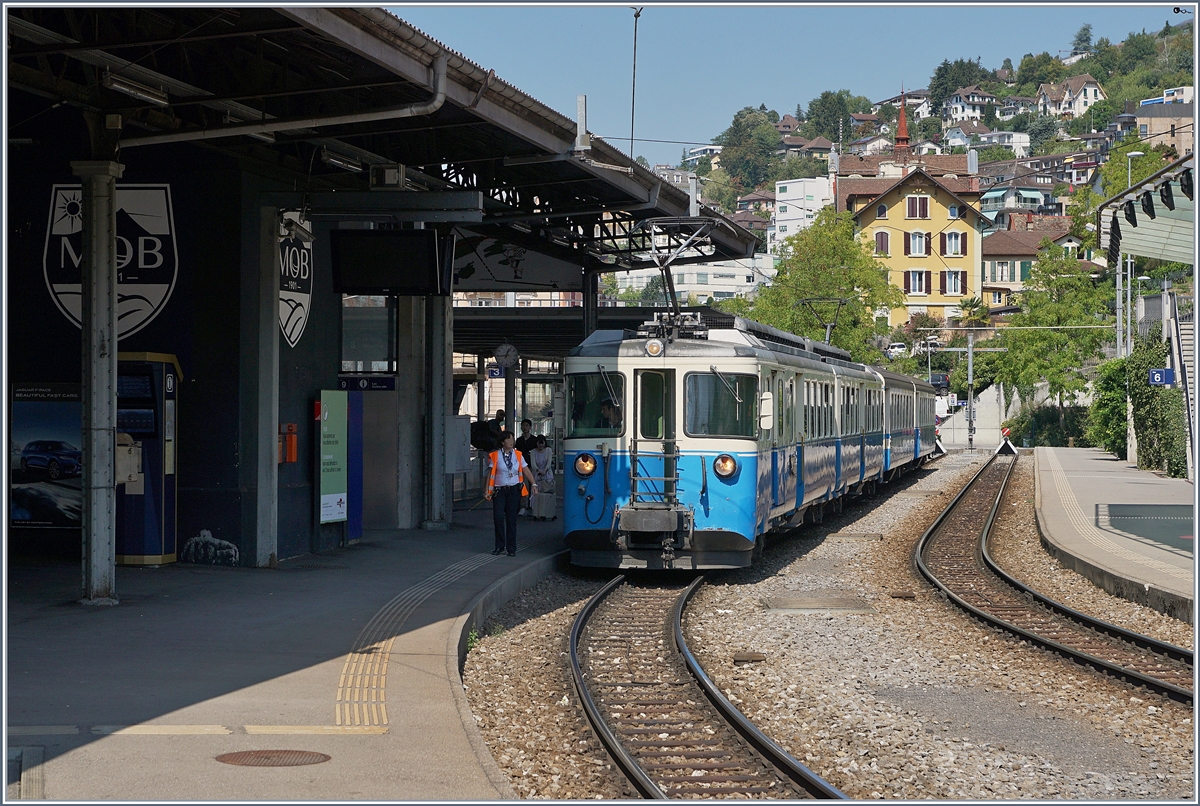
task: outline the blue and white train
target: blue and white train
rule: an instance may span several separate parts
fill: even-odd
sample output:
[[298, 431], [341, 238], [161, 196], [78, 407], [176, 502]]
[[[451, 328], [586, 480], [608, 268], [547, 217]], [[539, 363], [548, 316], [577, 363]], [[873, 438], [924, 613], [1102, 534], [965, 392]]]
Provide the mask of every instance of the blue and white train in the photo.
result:
[[843, 497], [873, 491], [874, 486], [930, 459], [938, 449], [935, 433], [935, 389], [925, 381], [852, 362], [843, 350], [737, 317], [729, 329], [708, 329], [695, 314], [662, 313], [636, 331], [596, 331], [566, 357], [564, 531], [572, 562], [583, 567], [708, 569], [750, 566], [760, 554], [765, 534], [823, 518], [825, 506], [840, 506]]

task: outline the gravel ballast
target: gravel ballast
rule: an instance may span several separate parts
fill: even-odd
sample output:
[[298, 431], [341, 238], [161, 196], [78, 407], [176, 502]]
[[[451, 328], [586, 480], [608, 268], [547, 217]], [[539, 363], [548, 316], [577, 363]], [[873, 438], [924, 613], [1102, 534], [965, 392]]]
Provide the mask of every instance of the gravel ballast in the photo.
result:
[[[768, 545], [760, 566], [713, 575], [688, 607], [685, 630], [690, 647], [708, 673], [742, 711], [793, 755], [853, 798], [898, 799], [1193, 799], [1192, 709], [1108, 678], [986, 627], [953, 607], [918, 576], [911, 559], [916, 540], [988, 456], [961, 452], [881, 489], [878, 497], [854, 502], [842, 513]], [[510, 603], [491, 619], [465, 662], [464, 680], [479, 729], [519, 798], [631, 798], [631, 794], [584, 723], [570, 679], [566, 652], [569, 627], [583, 604], [608, 578], [600, 574], [557, 574]], [[1032, 456], [1019, 460], [993, 538], [991, 553], [1012, 576], [1083, 612], [1182, 646], [1192, 646], [1192, 628], [1150, 609], [1114, 598], [1051, 559], [1041, 550], [1033, 520]], [[763, 662], [733, 665], [734, 652], [763, 652]], [[829, 537], [836, 534], [883, 535], [883, 539]]]

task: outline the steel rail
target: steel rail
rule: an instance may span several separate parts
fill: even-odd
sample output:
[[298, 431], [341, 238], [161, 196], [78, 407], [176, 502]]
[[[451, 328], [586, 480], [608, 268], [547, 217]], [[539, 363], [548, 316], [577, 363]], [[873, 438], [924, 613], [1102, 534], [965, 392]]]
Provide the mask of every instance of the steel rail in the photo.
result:
[[[702, 695], [713, 708], [714, 726], [722, 722], [731, 729], [727, 733], [731, 751], [740, 742], [744, 743], [743, 753], [749, 752], [758, 761], [748, 762], [772, 773], [779, 781], [796, 787], [796, 792], [824, 799], [847, 799], [846, 795], [808, 769], [750, 723], [748, 719], [733, 707], [702, 670], [688, 648], [682, 634], [682, 614], [687, 603], [703, 581], [703, 576], [697, 578], [669, 604], [671, 622], [662, 626], [669, 628], [680, 660], [701, 689], [690, 697]], [[608, 583], [587, 602], [572, 627], [569, 652], [575, 688], [590, 723], [617, 766], [643, 798], [660, 799], [674, 796], [654, 781], [624, 744], [602, 714], [586, 683], [579, 655], [579, 642], [589, 621], [604, 600], [626, 581], [624, 576], [619, 576]], [[700, 743], [710, 745], [702, 755], [718, 757], [727, 753], [714, 751], [718, 744], [707, 740]], [[753, 781], [745, 776], [736, 775], [732, 778], [716, 778], [728, 781]], [[658, 752], [649, 755], [657, 757], [669, 754]], [[723, 790], [712, 790], [711, 795], [721, 794]], [[697, 764], [700, 770], [711, 762]], [[646, 733], [639, 729], [632, 733]]]
[[[1193, 703], [1193, 694], [1191, 690], [1102, 658], [1022, 627], [968, 602], [952, 590], [949, 584], [939, 579], [925, 561], [926, 551], [932, 539], [963, 499], [998, 457], [993, 455], [942, 512], [917, 543], [913, 558], [920, 573], [959, 607], [984, 622], [1015, 634], [1033, 643], [1103, 672], [1134, 681], [1176, 700]], [[1030, 595], [1038, 605], [1070, 622], [1148, 651], [1192, 665], [1192, 652], [1084, 615], [1045, 597], [1018, 583], [1006, 574], [998, 573], [995, 578], [1019, 593]], [[977, 551], [982, 565], [994, 573], [997, 567], [987, 554], [986, 546], [994, 520], [1016, 462], [1015, 456], [1006, 471], [978, 537]]]
[[719, 714], [756, 750], [781, 772], [815, 798], [826, 799], [850, 799], [847, 795], [826, 781], [795, 758], [761, 731], [734, 707], [703, 670], [687, 646], [682, 629], [682, 615], [685, 607], [704, 581], [704, 577], [697, 577], [679, 598], [675, 606], [672, 618], [676, 649], [682, 656], [687, 667]]
[[645, 799], [667, 799], [667, 795], [655, 784], [626, 750], [623, 745], [602, 717], [585, 683], [578, 653], [579, 639], [589, 618], [603, 600], [614, 590], [625, 581], [625, 575], [619, 575], [604, 586], [587, 602], [573, 624], [570, 634], [569, 651], [573, 682], [578, 696], [590, 724], [612, 759], [621, 771]]

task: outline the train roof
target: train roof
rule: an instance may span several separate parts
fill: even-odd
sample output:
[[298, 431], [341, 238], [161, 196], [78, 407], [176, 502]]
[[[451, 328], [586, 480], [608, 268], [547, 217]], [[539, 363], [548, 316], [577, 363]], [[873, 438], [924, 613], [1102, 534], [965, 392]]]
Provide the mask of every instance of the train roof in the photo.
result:
[[925, 391], [931, 393], [935, 393], [935, 388], [929, 383], [921, 378], [897, 373], [881, 366], [872, 366], [870, 369], [884, 378], [884, 380], [902, 384], [914, 384], [918, 391]]
[[[684, 313], [677, 319], [669, 312], [660, 313], [637, 329], [595, 331], [567, 355], [606, 355], [619, 354], [616, 343], [628, 340], [641, 340], [669, 335], [673, 351], [691, 343], [704, 343], [708, 354], [718, 344], [779, 351], [849, 368], [861, 368], [853, 362], [849, 353], [841, 348], [794, 334], [742, 317], [734, 316], [714, 309], [700, 310], [693, 309]], [[735, 349], [729, 355], [749, 355]], [[685, 354], [694, 352], [685, 348]]]

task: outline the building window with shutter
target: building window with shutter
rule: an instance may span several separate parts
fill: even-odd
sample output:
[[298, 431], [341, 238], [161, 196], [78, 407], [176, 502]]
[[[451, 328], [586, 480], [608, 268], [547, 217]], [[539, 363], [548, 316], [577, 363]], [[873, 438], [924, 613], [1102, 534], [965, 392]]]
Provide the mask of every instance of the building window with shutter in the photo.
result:
[[906, 218], [913, 219], [929, 219], [929, 198], [926, 196], [910, 196], [906, 198]]
[[957, 271], [944, 271], [941, 273], [944, 286], [942, 293], [945, 295], [963, 295], [962, 282], [962, 278], [963, 272]]
[[945, 241], [945, 245], [943, 253], [946, 256], [961, 256], [963, 252], [962, 248], [964, 239], [962, 233], [956, 232], [947, 232], [943, 234]]
[[913, 270], [905, 273], [906, 283], [905, 293], [912, 295], [924, 295], [928, 293], [926, 285], [926, 276], [927, 272], [924, 270]]
[[991, 305], [999, 305], [1003, 303], [1002, 292], [996, 291], [991, 292]]
[[952, 219], [958, 218], [959, 209], [957, 205], [950, 205], [948, 209], [948, 217]]
[[923, 232], [917, 231], [909, 234], [909, 251], [906, 253], [914, 256], [927, 256], [926, 236]]
[[880, 231], [875, 233], [875, 254], [880, 255], [889, 255], [889, 234], [885, 231]]

